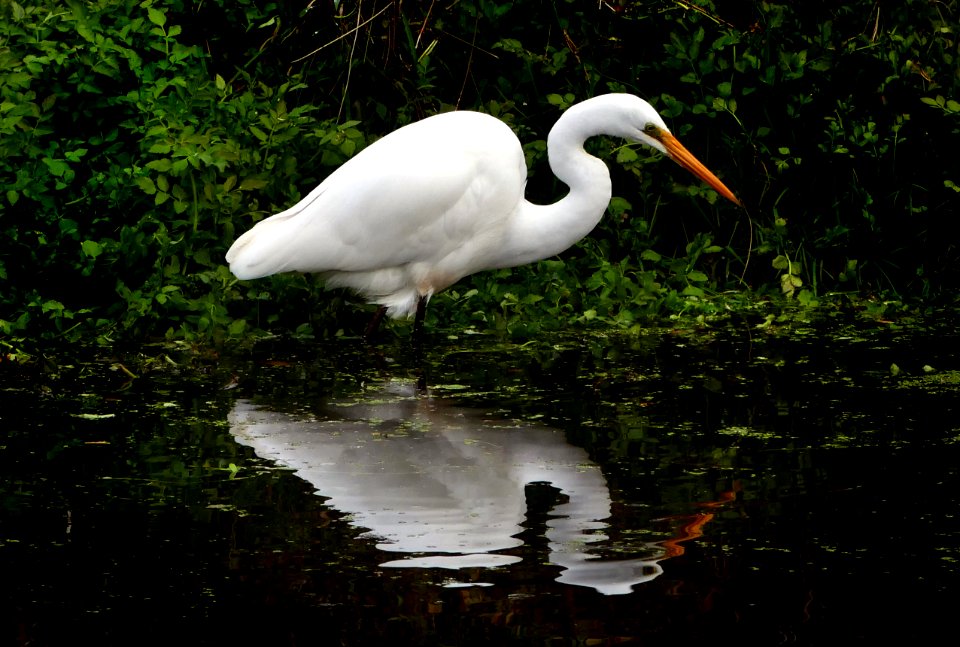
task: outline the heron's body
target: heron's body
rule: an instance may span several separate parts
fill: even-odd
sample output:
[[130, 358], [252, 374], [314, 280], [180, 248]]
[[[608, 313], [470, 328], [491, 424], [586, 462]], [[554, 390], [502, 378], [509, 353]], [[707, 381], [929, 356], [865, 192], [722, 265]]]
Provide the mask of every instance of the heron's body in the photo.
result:
[[[588, 234], [600, 220], [613, 193], [606, 164], [582, 150], [584, 141], [592, 135], [605, 134], [643, 142], [669, 154], [734, 202], [733, 194], [675, 142], [660, 117], [646, 102], [632, 95], [601, 95], [566, 110], [551, 132], [547, 143], [551, 169], [571, 189], [566, 197], [553, 205], [536, 206], [523, 199], [527, 172], [521, 144], [508, 126], [492, 116], [463, 110], [434, 116], [396, 130], [354, 156], [293, 207], [266, 219], [240, 237], [226, 254], [231, 270], [239, 279], [254, 279], [285, 271], [321, 273], [329, 287], [348, 287], [381, 306], [393, 317], [411, 315], [423, 301], [468, 275], [485, 270], [520, 265], [558, 254]], [[692, 159], [697, 169], [677, 157], [673, 145]]]

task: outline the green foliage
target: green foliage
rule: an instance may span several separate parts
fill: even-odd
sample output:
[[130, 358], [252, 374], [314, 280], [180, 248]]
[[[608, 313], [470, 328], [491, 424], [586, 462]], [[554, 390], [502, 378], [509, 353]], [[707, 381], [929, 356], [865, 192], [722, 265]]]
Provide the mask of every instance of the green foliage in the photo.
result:
[[105, 0], [61, 9], [10, 4], [1, 28], [9, 45], [1, 57], [3, 114], [0, 172], [6, 197], [1, 226], [6, 241], [0, 262], [9, 286], [0, 311], [0, 329], [7, 335], [29, 334], [73, 340], [86, 336], [109, 338], [163, 333], [190, 338], [242, 334], [247, 320], [227, 312], [231, 303], [242, 304], [248, 297], [222, 264], [224, 245], [252, 223], [286, 203], [302, 183], [301, 170], [310, 169], [310, 182], [324, 166], [338, 166], [366, 143], [355, 123], [313, 119], [311, 105], [288, 107], [287, 96], [304, 87], [295, 76], [270, 86], [241, 69], [230, 80], [206, 70], [211, 58], [198, 45], [185, 43], [172, 7]]
[[289, 205], [370, 140], [412, 120], [452, 107], [480, 109], [500, 117], [519, 133], [531, 168], [529, 198], [545, 203], [563, 192], [546, 168], [545, 136], [561, 110], [580, 99], [609, 90], [635, 92], [655, 104], [676, 134], [742, 198], [748, 209], [739, 212], [678, 169], [645, 150], [600, 138], [589, 146], [609, 162], [618, 194], [596, 233], [568, 253], [533, 266], [480, 274], [435, 297], [431, 325], [470, 326], [521, 335], [574, 326], [636, 327], [648, 316], [666, 312], [713, 313], [718, 292], [751, 287], [760, 294], [784, 294], [811, 308], [827, 292], [888, 292], [900, 297], [949, 298], [959, 262], [952, 234], [959, 188], [953, 143], [959, 136], [957, 2], [908, 1], [897, 6], [815, 3], [618, 2], [466, 0], [450, 4], [278, 3], [164, 0], [6, 1], [0, 7], [0, 326], [4, 347], [13, 350], [30, 340], [179, 338], [213, 340], [267, 330], [328, 337], [361, 330], [368, 311], [309, 277], [285, 276], [240, 284], [224, 268], [223, 252], [252, 223]]

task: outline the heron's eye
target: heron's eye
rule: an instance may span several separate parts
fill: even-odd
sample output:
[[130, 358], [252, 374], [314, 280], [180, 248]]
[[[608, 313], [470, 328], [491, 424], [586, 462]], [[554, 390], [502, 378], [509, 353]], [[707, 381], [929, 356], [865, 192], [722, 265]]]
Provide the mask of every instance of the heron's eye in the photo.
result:
[[656, 137], [659, 132], [659, 128], [655, 125], [649, 122], [644, 128], [644, 133], [649, 136]]

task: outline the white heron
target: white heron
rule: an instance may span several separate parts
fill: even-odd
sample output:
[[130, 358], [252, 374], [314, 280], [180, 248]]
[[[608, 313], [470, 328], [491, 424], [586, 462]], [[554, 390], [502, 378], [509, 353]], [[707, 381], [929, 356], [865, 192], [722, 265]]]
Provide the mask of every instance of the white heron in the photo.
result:
[[607, 165], [584, 150], [584, 141], [595, 135], [606, 135], [642, 143], [667, 155], [730, 201], [741, 204], [734, 194], [672, 135], [660, 115], [644, 100], [629, 94], [604, 94], [573, 105], [562, 114], [548, 135], [548, 161], [555, 176], [570, 188], [565, 197], [550, 205], [535, 205], [524, 198], [527, 170], [520, 141], [504, 122], [480, 112], [455, 111], [432, 116], [389, 133], [346, 162], [295, 205], [258, 223], [234, 242], [225, 258], [237, 279], [255, 279], [286, 271], [319, 273], [328, 287], [349, 287], [380, 308], [367, 332], [369, 336], [385, 313], [393, 318], [416, 315], [414, 335], [419, 338], [425, 306], [432, 295], [475, 272], [521, 265], [559, 254], [590, 233], [602, 217], [613, 193]]

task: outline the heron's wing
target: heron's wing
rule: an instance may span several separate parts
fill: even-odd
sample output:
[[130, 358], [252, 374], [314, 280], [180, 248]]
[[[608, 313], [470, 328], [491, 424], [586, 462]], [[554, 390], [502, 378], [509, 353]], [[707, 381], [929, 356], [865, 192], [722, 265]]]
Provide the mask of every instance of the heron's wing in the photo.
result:
[[459, 246], [481, 239], [494, 241], [522, 197], [526, 172], [519, 143], [505, 123], [480, 113], [456, 112], [427, 119], [393, 132], [348, 161], [296, 205], [259, 223], [236, 242], [227, 257], [235, 274], [243, 278], [254, 278], [282, 271], [323, 272], [359, 272], [441, 259]]

